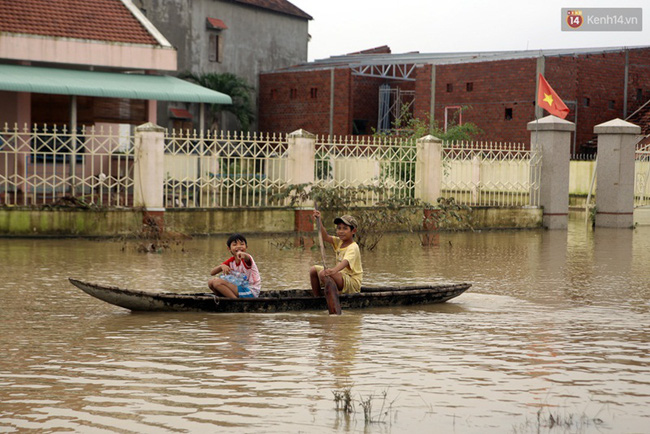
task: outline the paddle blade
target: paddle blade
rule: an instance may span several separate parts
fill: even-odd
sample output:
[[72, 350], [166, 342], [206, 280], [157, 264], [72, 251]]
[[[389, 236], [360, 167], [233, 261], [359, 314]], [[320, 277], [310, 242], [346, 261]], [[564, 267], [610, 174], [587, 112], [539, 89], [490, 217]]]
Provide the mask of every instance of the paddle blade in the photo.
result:
[[329, 314], [341, 315], [341, 307], [340, 305], [338, 289], [333, 279], [329, 278], [325, 280], [325, 286], [324, 290], [325, 296], [327, 302]]

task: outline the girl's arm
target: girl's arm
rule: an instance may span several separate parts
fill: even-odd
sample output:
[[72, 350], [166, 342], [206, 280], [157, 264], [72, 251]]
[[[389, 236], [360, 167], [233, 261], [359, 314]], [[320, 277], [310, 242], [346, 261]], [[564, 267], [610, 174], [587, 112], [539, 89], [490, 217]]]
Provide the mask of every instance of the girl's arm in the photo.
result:
[[250, 267], [252, 264], [251, 255], [247, 254], [249, 253], [242, 252], [238, 252], [237, 255], [240, 260], [244, 261], [245, 264]]
[[231, 268], [227, 265], [223, 263], [213, 268], [210, 273], [211, 275], [215, 275], [221, 273], [226, 274], [230, 274], [231, 270]]
[[222, 270], [222, 265], [224, 264], [221, 264], [215, 267], [211, 270], [210, 275], [215, 275], [221, 272]]

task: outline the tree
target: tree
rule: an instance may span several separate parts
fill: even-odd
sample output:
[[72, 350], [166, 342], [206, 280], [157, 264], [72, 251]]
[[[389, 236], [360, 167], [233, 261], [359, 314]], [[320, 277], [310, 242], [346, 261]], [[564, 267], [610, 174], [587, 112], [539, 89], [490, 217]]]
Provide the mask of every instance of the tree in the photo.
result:
[[[393, 123], [394, 130], [400, 131], [400, 135], [414, 141], [427, 135], [432, 135], [444, 141], [470, 141], [484, 132], [478, 126], [470, 122], [466, 122], [461, 125], [457, 124], [448, 127], [446, 131], [439, 127], [437, 121], [431, 119], [431, 115], [427, 113], [424, 119], [414, 118], [407, 105], [401, 106], [400, 115]], [[463, 106], [460, 111], [466, 111], [472, 107]], [[376, 133], [379, 135], [391, 135], [388, 133]]]
[[212, 113], [216, 115], [221, 112], [230, 112], [237, 118], [240, 123], [242, 130], [248, 131], [252, 122], [255, 117], [252, 107], [251, 94], [253, 87], [247, 84], [245, 80], [231, 73], [209, 73], [197, 75], [187, 72], [180, 75], [179, 78], [190, 80], [204, 87], [229, 95], [232, 99], [232, 105], [212, 104], [211, 109]]

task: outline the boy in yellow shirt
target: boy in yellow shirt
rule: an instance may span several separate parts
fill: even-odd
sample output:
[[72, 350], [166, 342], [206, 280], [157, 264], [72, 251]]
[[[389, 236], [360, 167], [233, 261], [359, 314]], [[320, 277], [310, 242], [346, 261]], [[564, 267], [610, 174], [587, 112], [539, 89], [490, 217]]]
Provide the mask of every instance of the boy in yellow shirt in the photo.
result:
[[[334, 280], [340, 293], [347, 294], [360, 292], [363, 273], [359, 247], [353, 238], [358, 228], [358, 224], [355, 218], [349, 215], [344, 215], [333, 220], [336, 227], [336, 236], [330, 236], [327, 232], [323, 225], [321, 225], [321, 231], [324, 242], [328, 242], [332, 245], [336, 255], [336, 265], [332, 268], [325, 269], [317, 264], [310, 269], [310, 281], [313, 293], [317, 296], [323, 295], [322, 287], [325, 276], [328, 276]], [[315, 210], [313, 214], [315, 218], [320, 218], [320, 212]]]

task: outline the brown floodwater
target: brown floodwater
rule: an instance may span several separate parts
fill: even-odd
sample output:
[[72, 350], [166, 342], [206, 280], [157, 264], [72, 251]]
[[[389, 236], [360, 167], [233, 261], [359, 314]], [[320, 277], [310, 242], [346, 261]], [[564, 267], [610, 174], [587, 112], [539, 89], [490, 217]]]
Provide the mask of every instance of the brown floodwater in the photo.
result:
[[[375, 251], [362, 253], [366, 284], [463, 281], [474, 283], [471, 290], [446, 304], [350, 311], [331, 318], [325, 311], [269, 314], [133, 313], [92, 298], [66, 282], [68, 277], [128, 287], [188, 291], [205, 288], [209, 270], [226, 257], [225, 236], [190, 240], [162, 254], [141, 254], [120, 242], [70, 239], [0, 239], [0, 432], [302, 432], [344, 432], [389, 433], [395, 432], [520, 433], [526, 432], [647, 433], [650, 419], [650, 228], [591, 230], [577, 217], [566, 231], [493, 231], [439, 234], [437, 246], [421, 247], [417, 236], [388, 235]], [[259, 265], [265, 289], [308, 287], [308, 267], [319, 260], [318, 250], [279, 249], [277, 237], [250, 236], [248, 249]], [[354, 412], [348, 414], [337, 410], [334, 396], [349, 389]]]

